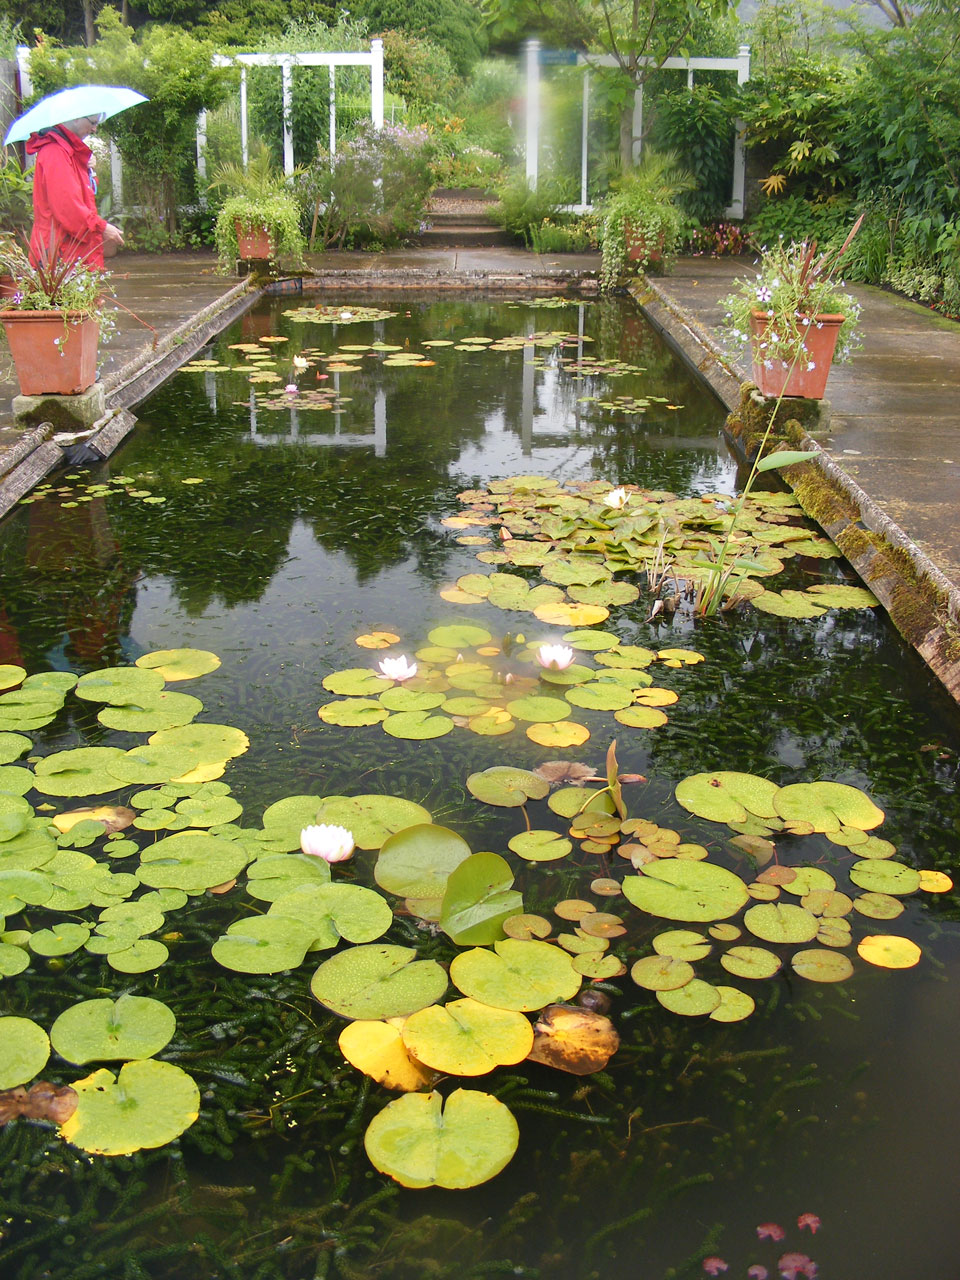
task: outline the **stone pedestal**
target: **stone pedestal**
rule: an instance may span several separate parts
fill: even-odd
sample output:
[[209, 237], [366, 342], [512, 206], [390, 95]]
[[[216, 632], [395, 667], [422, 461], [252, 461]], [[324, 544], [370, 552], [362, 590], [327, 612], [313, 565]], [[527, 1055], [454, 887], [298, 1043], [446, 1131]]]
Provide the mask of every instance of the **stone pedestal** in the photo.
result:
[[35, 426], [42, 422], [50, 422], [57, 431], [80, 431], [90, 429], [105, 413], [105, 394], [101, 384], [96, 384], [86, 392], [76, 395], [57, 395], [15, 396], [12, 403], [13, 413], [16, 426], [21, 428]]

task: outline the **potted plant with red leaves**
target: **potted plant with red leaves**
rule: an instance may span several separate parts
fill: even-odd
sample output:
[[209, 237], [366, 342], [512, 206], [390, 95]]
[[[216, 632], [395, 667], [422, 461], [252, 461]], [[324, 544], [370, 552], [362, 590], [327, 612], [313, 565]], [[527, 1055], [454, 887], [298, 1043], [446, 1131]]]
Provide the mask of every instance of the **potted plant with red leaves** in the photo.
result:
[[862, 223], [862, 214], [839, 249], [817, 254], [817, 243], [780, 243], [762, 252], [756, 276], [739, 282], [738, 289], [720, 302], [726, 311], [725, 335], [733, 342], [750, 342], [753, 378], [763, 395], [822, 399], [832, 361], [847, 361], [858, 343], [859, 305], [835, 278], [839, 262]]
[[66, 258], [55, 249], [35, 266], [17, 245], [0, 245], [0, 271], [13, 279], [11, 296], [0, 299], [0, 317], [15, 366], [22, 395], [80, 394], [95, 383], [100, 337], [106, 336], [103, 309], [105, 295], [109, 292], [107, 273]]

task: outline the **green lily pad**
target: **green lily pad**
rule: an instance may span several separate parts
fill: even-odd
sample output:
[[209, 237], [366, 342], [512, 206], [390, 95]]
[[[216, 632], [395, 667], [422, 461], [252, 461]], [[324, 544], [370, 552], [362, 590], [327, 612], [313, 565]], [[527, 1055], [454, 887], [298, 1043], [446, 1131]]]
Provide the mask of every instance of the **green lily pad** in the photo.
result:
[[903, 913], [904, 905], [899, 899], [885, 893], [873, 892], [866, 892], [854, 899], [853, 906], [855, 910], [869, 918], [887, 920], [896, 918]]
[[384, 841], [374, 868], [374, 878], [380, 887], [398, 896], [414, 900], [442, 899], [450, 876], [471, 854], [470, 846], [456, 833], [442, 826], [425, 823], [411, 826], [392, 835]]
[[554, 723], [568, 718], [570, 714], [570, 705], [562, 699], [543, 695], [530, 695], [507, 702], [507, 710], [518, 720], [531, 723]]
[[247, 890], [251, 896], [264, 901], [273, 902], [287, 894], [305, 887], [315, 886], [320, 887], [331, 881], [330, 865], [322, 858], [295, 853], [282, 853], [258, 858], [247, 867]]
[[432, 715], [427, 711], [409, 711], [390, 715], [382, 724], [383, 731], [395, 738], [418, 741], [434, 739], [447, 734], [455, 727], [453, 719], [444, 715]]
[[19, 946], [0, 940], [0, 977], [16, 976], [29, 966], [30, 958], [26, 950]]
[[262, 818], [265, 839], [272, 844], [282, 843], [285, 847], [283, 851], [300, 850], [300, 833], [306, 827], [319, 821], [317, 814], [323, 800], [318, 794], [299, 794], [287, 797], [268, 806], [264, 811]]
[[0, 765], [7, 765], [16, 760], [26, 752], [31, 749], [33, 744], [29, 738], [21, 734], [4, 731], [0, 733]]
[[726, 1023], [741, 1021], [750, 1016], [755, 1010], [755, 1001], [748, 994], [730, 986], [718, 985], [716, 989], [720, 995], [720, 1003], [709, 1015], [710, 1019], [717, 1022]]
[[562, 638], [563, 642], [578, 650], [589, 652], [596, 652], [614, 648], [619, 644], [619, 638], [612, 633], [591, 629], [581, 629], [565, 633]]
[[431, 823], [431, 815], [424, 807], [403, 798], [373, 794], [364, 794], [355, 797], [333, 796], [323, 800], [315, 816], [315, 823], [339, 825], [352, 832], [357, 846], [365, 850], [379, 849], [390, 835], [414, 825]]
[[661, 858], [645, 867], [643, 875], [626, 877], [623, 882], [623, 893], [632, 904], [653, 915], [670, 919], [695, 922], [715, 921], [734, 915], [748, 900], [749, 896], [744, 882], [731, 871], [708, 862], [674, 858]]
[[676, 787], [675, 795], [679, 804], [699, 817], [718, 822], [746, 822], [750, 814], [764, 819], [777, 816], [774, 800], [780, 789], [773, 782], [758, 776], [743, 773], [721, 771], [693, 775], [681, 781]]
[[568, 701], [576, 706], [594, 710], [615, 711], [630, 707], [634, 699], [632, 690], [611, 682], [605, 683], [593, 682], [588, 684], [583, 684], [567, 690], [565, 695]]
[[376, 1019], [407, 1015], [436, 1002], [446, 991], [448, 980], [444, 969], [434, 960], [417, 960], [414, 948], [375, 943], [356, 947], [337, 953], [318, 967], [311, 980], [311, 990], [316, 999], [334, 1012], [346, 1018]]
[[428, 638], [433, 645], [450, 648], [458, 652], [481, 645], [485, 645], [492, 639], [491, 633], [484, 628], [470, 623], [442, 625], [434, 628], [428, 633]]
[[658, 708], [646, 706], [629, 706], [621, 710], [617, 710], [614, 717], [618, 722], [630, 728], [651, 729], [662, 727], [668, 720], [666, 714]]
[[809, 619], [819, 617], [827, 612], [826, 602], [819, 606], [815, 600], [804, 592], [795, 590], [786, 590], [779, 592], [764, 590], [750, 597], [750, 604], [763, 612], [777, 616], [798, 619]]
[[75, 687], [78, 681], [78, 676], [74, 673], [66, 671], [49, 671], [32, 674], [23, 681], [23, 688], [40, 689], [64, 695]]
[[403, 1042], [409, 1053], [421, 1063], [445, 1074], [463, 1076], [483, 1075], [502, 1065], [513, 1065], [525, 1059], [533, 1044], [533, 1029], [528, 1019], [520, 1012], [493, 1008], [469, 998], [462, 998], [442, 1006], [432, 1005], [413, 1014], [404, 1022], [402, 1030]]
[[789, 785], [778, 790], [774, 803], [775, 813], [789, 825], [796, 822], [810, 823], [816, 832], [837, 832], [844, 826], [868, 831], [882, 823], [885, 815], [861, 790], [849, 785], [825, 781]]
[[513, 874], [508, 863], [494, 852], [475, 853], [463, 861], [449, 874], [443, 896], [439, 924], [457, 946], [482, 945], [496, 941], [504, 936], [502, 926], [504, 920], [523, 911], [522, 893], [512, 890]]
[[26, 670], [19, 665], [11, 664], [2, 664], [0, 667], [0, 690], [4, 690], [16, 687], [23, 681], [27, 674]]
[[116, 1077], [105, 1067], [72, 1085], [78, 1096], [77, 1110], [60, 1128], [61, 1136], [73, 1145], [94, 1155], [126, 1155], [142, 1149], [156, 1148], [170, 1143], [194, 1123], [199, 1113], [200, 1097], [196, 1084], [186, 1072], [172, 1063], [149, 1059], [126, 1063]]
[[591, 792], [584, 788], [572, 786], [558, 789], [550, 795], [548, 801], [548, 808], [562, 817], [571, 819], [579, 813], [588, 811], [610, 814], [615, 813], [615, 805], [607, 789]]
[[148, 741], [150, 745], [177, 748], [197, 752], [201, 765], [217, 763], [242, 754], [249, 748], [249, 739], [243, 732], [230, 726], [204, 723], [200, 724], [194, 723], [179, 727], [160, 730], [152, 734]]
[[712, 949], [712, 943], [701, 933], [691, 930], [667, 930], [656, 935], [651, 942], [657, 955], [667, 956], [692, 962], [703, 958], [709, 954]]
[[818, 918], [801, 906], [772, 902], [759, 904], [749, 908], [744, 914], [744, 925], [756, 936], [771, 943], [805, 943], [816, 937], [819, 926]]
[[796, 952], [791, 959], [792, 968], [802, 977], [812, 981], [833, 983], [845, 981], [853, 975], [854, 967], [849, 958], [841, 952], [819, 948], [813, 948]]
[[34, 1078], [46, 1066], [50, 1051], [50, 1042], [44, 1029], [30, 1019], [16, 1016], [2, 1016], [0, 1020], [0, 1089], [7, 1089], [21, 1085]]
[[814, 596], [817, 601], [831, 608], [849, 608], [853, 609], [878, 607], [880, 602], [869, 589], [838, 583], [821, 583], [808, 587], [808, 594]]
[[329, 692], [339, 695], [355, 695], [370, 697], [376, 696], [392, 686], [390, 681], [380, 673], [367, 668], [350, 668], [330, 674], [322, 680], [322, 686]]
[[197, 797], [189, 797], [177, 802], [175, 812], [187, 818], [191, 827], [201, 827], [206, 828], [231, 823], [242, 814], [242, 805], [231, 796], [210, 796], [201, 798]]
[[474, 797], [484, 803], [500, 807], [519, 807], [531, 799], [538, 800], [547, 796], [550, 790], [548, 782], [530, 771], [504, 766], [496, 766], [469, 775], [466, 782], [467, 788]]
[[310, 884], [276, 898], [268, 911], [268, 917], [280, 917], [300, 923], [313, 931], [310, 950], [334, 947], [343, 939], [356, 945], [374, 941], [385, 933], [393, 921], [393, 913], [388, 903], [379, 893], [365, 887], [337, 882], [319, 885]]
[[138, 668], [154, 670], [167, 682], [173, 682], [195, 678], [211, 672], [220, 667], [221, 661], [217, 655], [209, 651], [187, 648], [154, 651], [140, 656], [135, 663]]
[[445, 701], [445, 694], [418, 690], [403, 686], [393, 686], [381, 694], [378, 700], [388, 711], [398, 713], [434, 710]]
[[671, 1012], [685, 1016], [701, 1016], [710, 1014], [721, 1005], [721, 994], [719, 988], [701, 979], [694, 978], [683, 986], [672, 990], [658, 990], [655, 995], [660, 1004]]
[[284, 916], [267, 914], [234, 922], [212, 946], [211, 953], [214, 959], [225, 968], [244, 973], [276, 973], [295, 968], [303, 962], [314, 935], [311, 926]]
[[596, 585], [586, 586], [570, 585], [567, 592], [571, 600], [579, 603], [609, 606], [621, 606], [633, 603], [639, 598], [640, 592], [636, 586], [622, 581], [606, 581]]
[[560, 948], [544, 942], [519, 940], [508, 938], [494, 944], [493, 950], [477, 948], [458, 954], [450, 966], [450, 977], [456, 987], [466, 995], [494, 1007], [522, 1011], [537, 1010], [548, 1004], [571, 999], [579, 989], [582, 977], [573, 968], [570, 956]]
[[110, 762], [110, 772], [119, 782], [142, 784], [166, 782], [195, 768], [199, 761], [197, 753], [186, 751], [182, 749], [142, 745], [124, 753]]
[[[18, 791], [14, 793], [5, 793], [0, 790], [0, 845], [7, 844], [32, 828], [33, 810], [29, 803], [22, 798], [24, 793]], [[0, 780], [6, 770], [0, 767]], [[23, 770], [28, 776], [33, 779], [28, 770]]]
[[404, 1186], [414, 1188], [438, 1186], [457, 1190], [478, 1185], [497, 1175], [513, 1157], [519, 1141], [519, 1128], [510, 1110], [494, 1096], [474, 1090], [457, 1089], [444, 1101], [439, 1093], [408, 1093], [388, 1104], [370, 1123], [364, 1138], [365, 1150], [373, 1166]]
[[[144, 696], [121, 706], [109, 705], [98, 713], [98, 721], [109, 728], [140, 733], [162, 730], [189, 724], [203, 708], [201, 700], [191, 695], [165, 690], [149, 696]], [[133, 781], [152, 781], [158, 779], [144, 778], [130, 779]]]
[[10, 916], [19, 912], [26, 905], [44, 905], [52, 895], [54, 887], [47, 875], [36, 871], [29, 870], [10, 869], [0, 871], [0, 917]]
[[35, 785], [37, 790], [46, 795], [81, 797], [116, 790], [117, 780], [109, 769], [124, 753], [120, 749], [111, 747], [89, 747], [61, 751], [46, 757], [38, 762], [35, 769]]
[[379, 723], [386, 719], [390, 713], [378, 700], [370, 698], [355, 698], [335, 701], [320, 707], [318, 713], [319, 718], [325, 723], [341, 727], [361, 727]]
[[554, 831], [538, 829], [520, 833], [509, 840], [508, 847], [514, 853], [528, 861], [536, 862], [557, 860], [564, 857], [572, 851], [573, 846], [572, 841]]
[[108, 999], [85, 1000], [69, 1008], [57, 1018], [51, 1029], [50, 1036], [54, 1049], [62, 1058], [79, 1065], [98, 1060], [150, 1059], [169, 1043], [176, 1029], [176, 1019], [170, 1007], [155, 999], [124, 994], [115, 1001]]
[[165, 962], [169, 954], [168, 949], [163, 943], [150, 939], [138, 939], [129, 947], [122, 950], [108, 952], [107, 963], [118, 972], [133, 974], [149, 972], [158, 968]]
[[914, 868], [892, 860], [863, 859], [854, 863], [849, 872], [850, 880], [860, 888], [871, 892], [889, 895], [908, 895], [920, 889], [920, 872]]
[[643, 669], [651, 664], [657, 656], [655, 652], [641, 646], [621, 645], [616, 648], [598, 653], [596, 661], [602, 665], [617, 668], [630, 668]]
[[90, 937], [90, 928], [80, 924], [69, 922], [61, 922], [53, 927], [37, 930], [30, 936], [30, 949], [35, 954], [48, 957], [68, 955], [82, 947]]
[[204, 833], [184, 832], [164, 838], [141, 852], [140, 866], [137, 875], [142, 883], [155, 888], [172, 887], [191, 893], [197, 893], [235, 878], [248, 862], [248, 854], [238, 843]]
[[692, 965], [685, 960], [665, 955], [646, 956], [634, 963], [630, 972], [632, 980], [638, 985], [646, 989], [656, 991], [674, 990], [684, 986], [694, 978], [695, 972]]
[[151, 695], [158, 694], [164, 687], [164, 679], [159, 673], [134, 667], [111, 667], [85, 674], [77, 681], [74, 690], [77, 697], [86, 700], [120, 706], [131, 704], [140, 705], [143, 699], [150, 700]]

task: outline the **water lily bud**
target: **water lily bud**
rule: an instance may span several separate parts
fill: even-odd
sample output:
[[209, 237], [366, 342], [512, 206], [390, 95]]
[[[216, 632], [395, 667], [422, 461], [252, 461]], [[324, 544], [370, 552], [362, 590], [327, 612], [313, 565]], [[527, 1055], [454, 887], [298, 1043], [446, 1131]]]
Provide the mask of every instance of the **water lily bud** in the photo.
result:
[[562, 671], [572, 665], [575, 656], [573, 649], [567, 646], [556, 644], [542, 644], [537, 651], [536, 657], [539, 664], [544, 668], [550, 670]]
[[339, 825], [318, 824], [308, 826], [301, 831], [300, 844], [301, 851], [306, 855], [319, 857], [330, 863], [343, 861], [351, 857], [355, 848], [354, 837], [350, 831]]
[[418, 668], [416, 662], [410, 663], [404, 654], [397, 658], [384, 658], [379, 663], [380, 671], [388, 678], [399, 682], [409, 679], [416, 675]]
[[607, 494], [604, 501], [607, 506], [618, 509], [624, 507], [628, 500], [628, 495], [626, 489], [622, 487], [618, 487]]

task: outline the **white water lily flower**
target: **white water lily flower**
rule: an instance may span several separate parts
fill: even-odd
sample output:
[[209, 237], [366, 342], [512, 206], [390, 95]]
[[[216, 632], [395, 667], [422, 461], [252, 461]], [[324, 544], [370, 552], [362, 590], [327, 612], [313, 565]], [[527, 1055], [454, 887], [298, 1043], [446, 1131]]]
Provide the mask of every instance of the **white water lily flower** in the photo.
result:
[[625, 506], [628, 499], [628, 495], [626, 489], [622, 487], [618, 487], [607, 494], [604, 501], [607, 506], [614, 508], [621, 508]]
[[301, 831], [300, 844], [301, 851], [306, 855], [319, 857], [329, 863], [339, 862], [351, 858], [355, 848], [355, 842], [352, 832], [339, 825], [318, 824], [308, 826]]
[[537, 649], [536, 657], [539, 664], [546, 669], [560, 671], [564, 670], [572, 664], [575, 656], [572, 648], [558, 644], [543, 644]]
[[411, 678], [417, 674], [418, 667], [416, 662], [410, 663], [404, 654], [397, 658], [384, 658], [379, 663], [380, 669], [384, 676], [395, 681], [404, 681]]
[[305, 371], [309, 366], [309, 361], [305, 358], [301, 356], [293, 356], [292, 363], [294, 369], [300, 372]]

